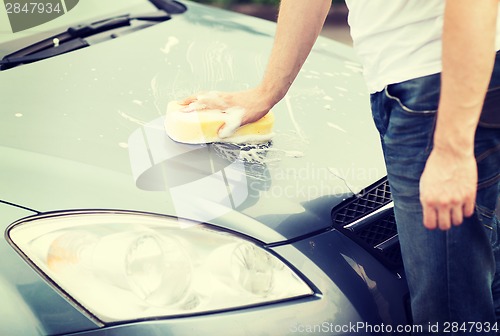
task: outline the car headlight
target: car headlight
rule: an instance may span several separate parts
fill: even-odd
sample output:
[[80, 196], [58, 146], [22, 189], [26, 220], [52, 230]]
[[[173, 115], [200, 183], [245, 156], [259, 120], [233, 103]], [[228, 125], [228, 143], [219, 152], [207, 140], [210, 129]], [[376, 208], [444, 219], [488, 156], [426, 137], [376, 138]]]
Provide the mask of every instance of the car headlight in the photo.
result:
[[255, 305], [311, 295], [313, 291], [292, 269], [275, 256], [252, 241], [235, 234], [214, 229], [206, 224], [186, 225], [186, 221], [164, 216], [129, 212], [96, 211], [92, 212], [70, 212], [34, 217], [14, 223], [8, 230], [8, 236], [15, 247], [34, 265], [70, 297], [103, 323], [163, 316], [174, 316], [201, 313]]

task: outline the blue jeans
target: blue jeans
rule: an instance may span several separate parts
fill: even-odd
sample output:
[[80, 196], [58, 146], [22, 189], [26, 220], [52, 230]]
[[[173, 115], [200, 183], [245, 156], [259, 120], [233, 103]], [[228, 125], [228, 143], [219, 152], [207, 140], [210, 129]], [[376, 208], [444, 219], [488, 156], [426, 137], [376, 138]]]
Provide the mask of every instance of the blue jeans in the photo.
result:
[[[394, 205], [395, 214], [411, 299], [413, 324], [423, 327], [424, 335], [468, 335], [497, 334], [493, 331], [487, 332], [488, 326], [494, 327], [496, 321], [500, 330], [500, 254], [499, 223], [495, 215], [495, 208], [499, 197], [500, 163], [500, 128], [483, 123], [476, 130], [475, 149], [479, 180], [475, 215], [465, 219], [463, 224], [448, 231], [426, 230], [422, 223], [422, 210], [419, 198], [419, 180], [432, 147], [440, 87], [440, 73], [387, 86], [384, 91], [372, 94], [371, 99], [373, 116], [376, 126], [380, 133]], [[487, 100], [500, 102], [500, 57], [498, 53]], [[500, 103], [486, 104], [500, 113]]]

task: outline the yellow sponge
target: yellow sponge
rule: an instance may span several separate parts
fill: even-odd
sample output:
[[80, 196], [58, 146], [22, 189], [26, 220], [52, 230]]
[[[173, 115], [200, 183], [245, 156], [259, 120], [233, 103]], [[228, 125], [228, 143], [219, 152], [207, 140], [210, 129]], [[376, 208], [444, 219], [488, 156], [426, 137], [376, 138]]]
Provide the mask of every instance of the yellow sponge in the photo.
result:
[[175, 100], [168, 104], [165, 122], [165, 129], [168, 136], [175, 141], [190, 144], [196, 144], [218, 142], [242, 143], [268, 142], [274, 134], [272, 130], [274, 123], [274, 115], [271, 111], [257, 121], [238, 128], [231, 136], [222, 138], [218, 134], [219, 129], [225, 124], [229, 122], [234, 122], [234, 115], [232, 118], [229, 113], [225, 113], [219, 110], [210, 110], [187, 112], [180, 111], [186, 106], [180, 105]]

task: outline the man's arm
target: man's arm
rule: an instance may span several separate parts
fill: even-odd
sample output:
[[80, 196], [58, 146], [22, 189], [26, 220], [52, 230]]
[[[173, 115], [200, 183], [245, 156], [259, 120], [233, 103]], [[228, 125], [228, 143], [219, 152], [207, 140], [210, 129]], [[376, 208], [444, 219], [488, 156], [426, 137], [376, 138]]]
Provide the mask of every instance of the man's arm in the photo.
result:
[[204, 97], [194, 96], [186, 99], [182, 104], [186, 105], [196, 100], [207, 109], [215, 108], [222, 109], [233, 106], [245, 108], [242, 125], [259, 119], [263, 116], [278, 102], [283, 98], [300, 70], [311, 50], [321, 30], [331, 5], [331, 0], [281, 0], [280, 8], [274, 43], [265, 73], [261, 82], [258, 86], [249, 90], [231, 93], [225, 92], [219, 93], [219, 99], [213, 99], [208, 95]]
[[269, 98], [272, 103], [276, 103], [283, 98], [303, 65], [309, 53], [321, 30], [332, 2], [328, 0], [310, 0], [306, 1], [288, 0], [281, 0], [278, 22], [274, 44], [266, 71], [262, 82], [260, 86], [263, 92], [270, 93]]
[[483, 0], [479, 1], [461, 0], [447, 0], [444, 19], [442, 60], [443, 66], [442, 75], [441, 94], [434, 137], [434, 146], [427, 163], [420, 182], [420, 199], [423, 207], [424, 219], [424, 226], [430, 229], [439, 228], [447, 231], [452, 225], [461, 225], [464, 216], [469, 217], [474, 213], [477, 182], [477, 169], [474, 153], [474, 137], [494, 63], [495, 55], [495, 41], [498, 0]]

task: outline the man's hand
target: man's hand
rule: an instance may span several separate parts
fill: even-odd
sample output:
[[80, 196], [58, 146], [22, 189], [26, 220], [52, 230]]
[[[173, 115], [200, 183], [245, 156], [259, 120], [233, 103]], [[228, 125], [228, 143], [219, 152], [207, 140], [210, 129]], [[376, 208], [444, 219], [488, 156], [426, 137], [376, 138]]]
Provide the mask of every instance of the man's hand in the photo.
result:
[[460, 225], [463, 221], [463, 217], [470, 217], [474, 213], [477, 183], [477, 168], [476, 161], [473, 155], [461, 153], [458, 154], [446, 149], [436, 148], [430, 154], [420, 181], [420, 200], [423, 208], [424, 226], [429, 229], [437, 229], [446, 230], [450, 229], [452, 225]]
[[241, 119], [237, 122], [231, 122], [230, 125], [224, 124], [218, 132], [219, 136], [223, 138], [231, 136], [235, 132], [237, 128], [249, 123], [254, 122], [266, 115], [273, 106], [272, 100], [266, 98], [266, 93], [257, 87], [253, 89], [239, 92], [213, 92], [201, 93], [188, 97], [179, 103], [185, 106], [184, 112], [211, 110], [220, 110], [226, 113], [231, 114], [230, 119], [234, 119], [232, 115], [236, 118]]

